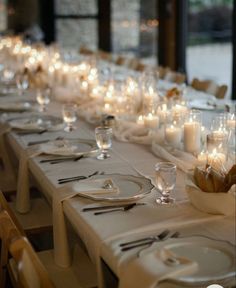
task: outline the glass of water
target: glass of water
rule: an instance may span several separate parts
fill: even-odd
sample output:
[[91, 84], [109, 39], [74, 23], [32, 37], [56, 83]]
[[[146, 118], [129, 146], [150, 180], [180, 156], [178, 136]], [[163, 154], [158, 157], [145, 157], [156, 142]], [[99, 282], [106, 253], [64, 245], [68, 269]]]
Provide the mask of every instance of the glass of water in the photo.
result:
[[97, 157], [97, 159], [102, 160], [109, 158], [111, 156], [108, 154], [108, 150], [111, 148], [112, 144], [112, 128], [108, 127], [96, 127], [95, 130], [95, 137], [97, 144], [97, 145], [101, 151], [101, 155], [100, 153]]
[[19, 90], [19, 94], [22, 95], [23, 95], [25, 90], [27, 90], [29, 86], [28, 75], [26, 74], [18, 74], [16, 77], [16, 81], [17, 87]]
[[78, 107], [74, 104], [72, 103], [68, 103], [63, 105], [62, 110], [63, 119], [66, 124], [64, 131], [69, 132], [73, 131], [76, 128], [72, 125], [76, 122], [77, 118], [76, 114], [77, 108]]
[[39, 110], [40, 112], [44, 112], [46, 111], [46, 107], [50, 102], [50, 96], [51, 92], [50, 88], [45, 88], [47, 89], [44, 89], [40, 90], [42, 89], [37, 90], [36, 95], [36, 99], [37, 101], [40, 106]]
[[156, 198], [156, 202], [159, 204], [170, 204], [174, 203], [175, 199], [170, 197], [170, 194], [173, 190], [175, 186], [176, 182], [176, 166], [174, 163], [168, 162], [160, 162], [155, 165], [155, 177], [157, 189], [161, 192], [161, 197]]

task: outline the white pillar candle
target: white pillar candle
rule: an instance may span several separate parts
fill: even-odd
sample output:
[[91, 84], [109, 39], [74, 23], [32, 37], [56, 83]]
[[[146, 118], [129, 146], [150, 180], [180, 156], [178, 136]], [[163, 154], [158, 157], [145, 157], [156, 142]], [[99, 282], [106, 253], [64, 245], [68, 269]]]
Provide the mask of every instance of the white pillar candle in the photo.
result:
[[172, 126], [166, 128], [165, 131], [165, 136], [166, 142], [172, 145], [173, 146], [178, 147], [180, 143], [181, 139], [181, 128], [177, 127], [174, 127], [174, 125], [170, 125]]
[[199, 122], [193, 121], [189, 121], [191, 122], [185, 122], [184, 125], [184, 148], [186, 152], [195, 153], [200, 151], [201, 143], [201, 126]]
[[144, 120], [142, 115], [140, 115], [137, 120], [136, 123], [141, 126], [144, 126]]
[[159, 120], [158, 116], [154, 115], [151, 113], [150, 113], [146, 116], [144, 116], [144, 123], [147, 128], [153, 129], [157, 128], [159, 124]]

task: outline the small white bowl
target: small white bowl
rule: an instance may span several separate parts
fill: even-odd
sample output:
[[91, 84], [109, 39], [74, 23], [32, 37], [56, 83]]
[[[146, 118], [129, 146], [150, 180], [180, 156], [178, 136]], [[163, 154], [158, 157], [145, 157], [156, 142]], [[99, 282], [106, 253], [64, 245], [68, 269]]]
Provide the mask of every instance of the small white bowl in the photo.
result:
[[236, 205], [236, 185], [233, 185], [230, 190], [226, 193], [223, 192], [213, 193], [204, 192], [198, 187], [189, 179], [186, 186], [186, 191], [190, 200], [190, 201], [194, 207], [203, 212], [207, 213], [212, 214], [231, 215], [235, 213]]

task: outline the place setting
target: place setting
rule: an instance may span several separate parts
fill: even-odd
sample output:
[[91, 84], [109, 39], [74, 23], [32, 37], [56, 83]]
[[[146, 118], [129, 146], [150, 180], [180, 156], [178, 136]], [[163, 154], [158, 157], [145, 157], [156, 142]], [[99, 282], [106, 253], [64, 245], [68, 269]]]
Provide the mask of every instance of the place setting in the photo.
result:
[[20, 135], [36, 133], [40, 134], [45, 132], [56, 131], [61, 130], [64, 126], [63, 121], [61, 118], [50, 115], [28, 115], [30, 116], [20, 117], [16, 117], [8, 121], [8, 124]]
[[[121, 262], [120, 266], [121, 280], [120, 287], [153, 287], [158, 284], [162, 287], [161, 283], [166, 285], [171, 283], [182, 287], [189, 286], [205, 287], [213, 282], [224, 285], [231, 285], [235, 276], [235, 246], [229, 242], [202, 235], [191, 236], [183, 236], [178, 232], [171, 233], [167, 230], [165, 230], [155, 236], [152, 236], [135, 240], [129, 243], [120, 243], [122, 252], [128, 251], [134, 248], [139, 248], [137, 257], [133, 257], [127, 261]], [[139, 273], [143, 274], [141, 279], [145, 279], [145, 283], [140, 286], [135, 277]], [[140, 249], [143, 243], [145, 247]], [[151, 268], [156, 267], [155, 271]]]

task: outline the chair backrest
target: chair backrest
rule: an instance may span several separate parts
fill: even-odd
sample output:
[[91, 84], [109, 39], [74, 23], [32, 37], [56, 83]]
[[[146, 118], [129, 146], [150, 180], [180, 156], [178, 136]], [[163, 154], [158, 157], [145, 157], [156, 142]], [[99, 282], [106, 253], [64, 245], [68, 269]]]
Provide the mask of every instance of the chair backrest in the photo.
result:
[[125, 65], [127, 61], [127, 59], [126, 58], [122, 56], [118, 56], [116, 60], [115, 59], [115, 64], [118, 65]]
[[92, 55], [95, 53], [93, 51], [86, 47], [85, 46], [81, 46], [79, 50], [80, 55], [81, 54], [88, 55]]
[[110, 61], [108, 62], [112, 61], [112, 54], [108, 52], [101, 50], [100, 49], [97, 53], [97, 56], [101, 59], [106, 61]]
[[186, 78], [187, 77], [183, 74], [178, 72], [172, 71], [167, 71], [163, 79], [165, 79], [165, 80], [179, 84], [181, 84], [185, 82]]
[[0, 287], [4, 287], [5, 276], [4, 272], [6, 266], [10, 270], [11, 265], [9, 265], [9, 255], [11, 255], [14, 260], [14, 273], [10, 273], [10, 275], [16, 275], [14, 283], [16, 287], [27, 288], [36, 288], [40, 287], [51, 288], [55, 287], [51, 281], [43, 265], [40, 261], [36, 253], [27, 239], [23, 230], [14, 215], [11, 211], [4, 196], [0, 190], [0, 203], [1, 207], [0, 214], [0, 228], [1, 250], [0, 285]]
[[217, 98], [223, 99], [224, 98], [227, 91], [227, 85], [217, 85], [214, 81], [210, 80], [199, 80], [198, 78], [194, 78], [191, 83], [191, 85], [194, 89], [208, 93], [213, 95]]

